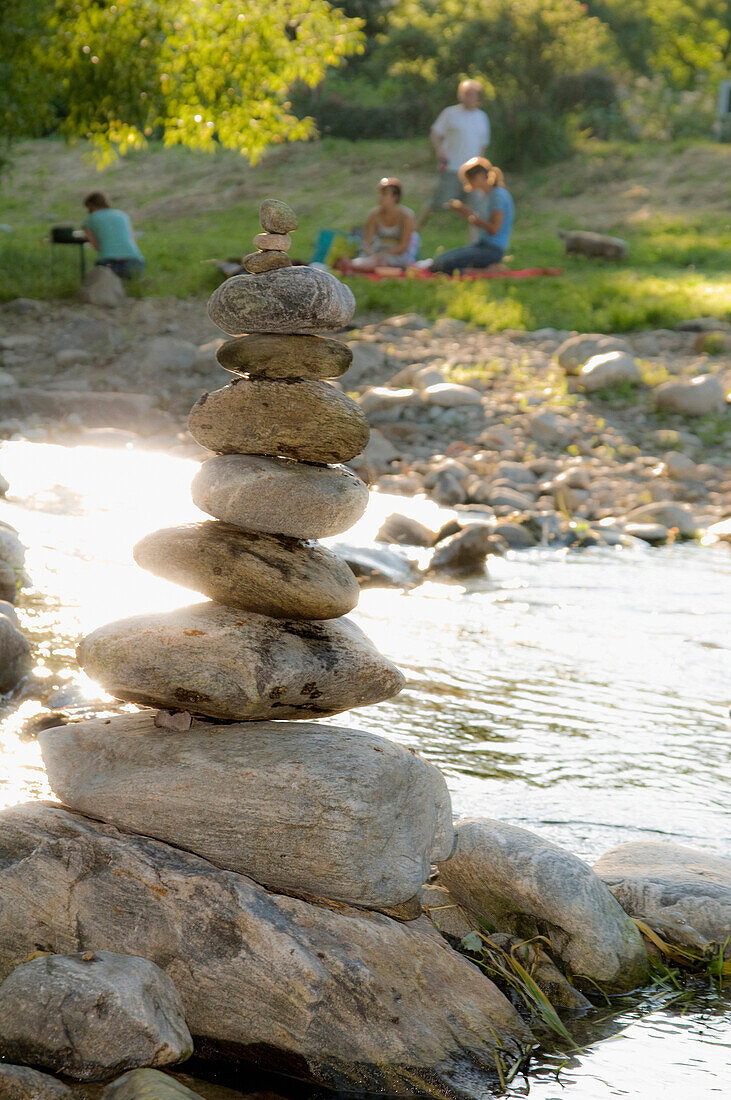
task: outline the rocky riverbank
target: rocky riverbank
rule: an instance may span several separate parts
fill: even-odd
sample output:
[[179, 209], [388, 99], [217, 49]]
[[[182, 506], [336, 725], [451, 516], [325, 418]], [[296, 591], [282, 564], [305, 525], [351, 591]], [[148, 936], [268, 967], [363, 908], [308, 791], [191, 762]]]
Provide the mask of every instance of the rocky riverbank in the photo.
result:
[[[627, 535], [655, 543], [692, 536], [731, 516], [731, 419], [725, 397], [731, 385], [731, 324], [702, 317], [676, 331], [661, 330], [620, 337], [578, 335], [558, 331], [485, 333], [448, 318], [432, 324], [415, 314], [365, 323], [339, 334], [354, 352], [352, 366], [332, 385], [356, 399], [372, 430], [370, 445], [352, 465], [370, 485], [405, 495], [423, 493], [464, 513], [463, 523], [489, 522], [508, 545], [517, 548], [555, 540], [578, 544], [613, 543]], [[185, 430], [185, 415], [202, 390], [221, 387], [215, 352], [223, 341], [198, 302], [125, 300], [117, 308], [20, 300], [0, 308], [0, 437], [113, 446], [147, 447], [203, 458], [208, 454]]]

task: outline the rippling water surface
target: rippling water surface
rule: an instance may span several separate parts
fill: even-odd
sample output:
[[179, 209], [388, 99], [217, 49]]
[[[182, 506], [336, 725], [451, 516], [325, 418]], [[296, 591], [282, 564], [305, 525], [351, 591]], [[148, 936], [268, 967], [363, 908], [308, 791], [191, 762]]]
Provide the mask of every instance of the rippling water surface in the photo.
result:
[[[355, 619], [408, 676], [407, 689], [395, 700], [338, 718], [338, 722], [378, 731], [418, 750], [445, 771], [457, 813], [500, 817], [536, 830], [591, 861], [610, 847], [631, 839], [670, 839], [730, 857], [728, 712], [731, 678], [731, 551], [679, 545], [663, 549], [556, 551], [544, 548], [490, 560], [490, 579], [464, 586], [428, 583], [409, 593], [374, 588], [363, 593]], [[16, 526], [28, 548], [27, 567], [34, 586], [20, 602], [21, 623], [36, 645], [38, 673], [48, 679], [48, 706], [112, 711], [120, 709], [76, 668], [73, 655], [78, 636], [113, 618], [197, 602], [197, 595], [144, 573], [133, 564], [130, 548], [142, 534], [161, 526], [203, 518], [190, 501], [188, 487], [198, 464], [152, 453], [18, 443], [8, 443], [0, 453], [0, 468], [12, 487], [0, 518]], [[530, 1076], [530, 1095], [538, 1100], [679, 1097], [689, 1100], [730, 1095], [731, 1000], [702, 984], [674, 995], [661, 992], [621, 1002], [576, 1024], [583, 1053], [568, 1059], [546, 1054]], [[30, 699], [6, 713], [0, 734], [0, 806], [50, 795], [36, 745], [19, 740], [17, 730], [41, 705]], [[397, 509], [436, 526], [450, 514], [427, 502], [374, 495], [367, 516], [345, 538], [354, 545], [371, 539], [384, 516]], [[515, 1082], [511, 1094], [526, 1094], [527, 1083]]]

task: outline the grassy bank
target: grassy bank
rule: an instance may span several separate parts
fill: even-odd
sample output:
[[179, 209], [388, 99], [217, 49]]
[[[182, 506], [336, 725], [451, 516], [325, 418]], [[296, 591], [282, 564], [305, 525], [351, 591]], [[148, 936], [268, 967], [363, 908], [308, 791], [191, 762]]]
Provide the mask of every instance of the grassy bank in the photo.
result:
[[[669, 326], [686, 317], [702, 314], [731, 317], [731, 213], [731, 147], [711, 144], [644, 147], [592, 143], [567, 163], [509, 177], [518, 210], [510, 266], [561, 266], [562, 277], [477, 284], [355, 281], [360, 309], [387, 313], [417, 311], [430, 317], [451, 316], [491, 329], [555, 327], [607, 331]], [[51, 224], [81, 224], [83, 194], [100, 186], [134, 218], [149, 271], [134, 292], [154, 296], [205, 297], [218, 280], [209, 259], [236, 256], [248, 250], [257, 227], [257, 203], [268, 193], [287, 199], [298, 211], [301, 223], [293, 252], [307, 260], [319, 227], [349, 228], [363, 220], [379, 176], [398, 172], [405, 184], [405, 202], [418, 210], [433, 186], [432, 160], [425, 141], [351, 143], [328, 138], [315, 144], [276, 148], [254, 170], [233, 153], [220, 152], [213, 156], [157, 147], [125, 157], [100, 175], [82, 146], [71, 149], [49, 139], [18, 147], [10, 170], [0, 182], [0, 220], [12, 231], [0, 233], [0, 298], [73, 296], [78, 287], [78, 257], [75, 249], [49, 246], [46, 240]], [[621, 235], [630, 241], [631, 261], [624, 265], [564, 256], [555, 230], [574, 227]], [[425, 230], [423, 255], [464, 242], [463, 224], [445, 214], [434, 217]]]

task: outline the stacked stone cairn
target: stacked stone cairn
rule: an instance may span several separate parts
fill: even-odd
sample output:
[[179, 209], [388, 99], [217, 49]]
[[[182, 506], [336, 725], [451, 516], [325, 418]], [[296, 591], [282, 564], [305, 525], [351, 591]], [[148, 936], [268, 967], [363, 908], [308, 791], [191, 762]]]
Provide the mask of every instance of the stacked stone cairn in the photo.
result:
[[[366, 446], [369, 428], [357, 405], [328, 381], [348, 369], [351, 350], [326, 334], [346, 327], [356, 307], [351, 291], [327, 272], [291, 265], [287, 253], [297, 218], [284, 203], [266, 200], [248, 271], [223, 283], [209, 299], [209, 316], [231, 337], [217, 351], [220, 365], [235, 376], [226, 386], [201, 397], [190, 412], [190, 432], [211, 453], [192, 482], [192, 497], [211, 520], [154, 532], [134, 547], [137, 564], [207, 597], [178, 611], [140, 615], [101, 627], [80, 643], [77, 658], [86, 672], [116, 698], [149, 709], [55, 727], [39, 737], [52, 789], [62, 804], [17, 806], [0, 815], [0, 980], [35, 952], [111, 952], [144, 957], [164, 970], [179, 992], [197, 1054], [257, 1062], [331, 1087], [447, 1097], [486, 1089], [532, 1040], [512, 1005], [476, 967], [453, 951], [422, 912], [420, 893], [434, 863], [451, 857], [455, 838], [449, 794], [440, 771], [412, 752], [380, 735], [313, 721], [391, 697], [402, 689], [404, 678], [346, 615], [357, 604], [358, 584], [345, 563], [315, 540], [346, 531], [367, 508], [367, 486], [343, 465]], [[39, 921], [27, 916], [30, 895]]]

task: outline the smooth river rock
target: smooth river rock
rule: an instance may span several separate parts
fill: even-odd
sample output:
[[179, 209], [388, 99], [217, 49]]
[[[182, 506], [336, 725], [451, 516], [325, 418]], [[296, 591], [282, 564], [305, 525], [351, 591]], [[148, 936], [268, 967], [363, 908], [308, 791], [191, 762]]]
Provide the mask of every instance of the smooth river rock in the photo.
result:
[[247, 271], [253, 274], [260, 274], [265, 272], [282, 268], [292, 266], [292, 262], [289, 256], [283, 251], [278, 251], [270, 250], [268, 251], [259, 251], [249, 254], [243, 258], [242, 265]]
[[628, 842], [604, 854], [594, 866], [594, 870], [607, 885], [624, 910], [632, 916], [640, 918], [670, 943], [705, 951], [714, 945], [716, 953], [721, 945], [725, 945], [725, 955], [731, 958], [731, 860], [675, 844], [663, 842]]
[[357, 625], [347, 618], [308, 623], [270, 618], [211, 603], [200, 603], [171, 612], [141, 615], [104, 625], [82, 640], [77, 649], [78, 664], [116, 698], [156, 708], [188, 710], [191, 714], [237, 720], [323, 717], [390, 698], [401, 690], [405, 680], [399, 670], [379, 653]]
[[128, 1072], [107, 1086], [101, 1095], [101, 1100], [201, 1100], [201, 1094], [190, 1090], [179, 1081], [157, 1070], [148, 1068], [139, 1068]]
[[42, 1067], [82, 1081], [103, 1080], [134, 1067], [172, 1064], [187, 1059], [192, 1052], [192, 1043], [179, 994], [169, 976], [147, 958], [101, 950], [72, 954], [47, 954], [23, 963], [10, 973], [0, 985], [0, 1050], [9, 1060]]
[[282, 459], [245, 455], [216, 456], [204, 462], [191, 483], [191, 495], [196, 506], [213, 517], [248, 530], [305, 539], [318, 539], [341, 533], [355, 524], [364, 513], [368, 502], [368, 489], [364, 482], [345, 467], [312, 466]]
[[687, 416], [701, 416], [724, 411], [726, 407], [726, 393], [720, 379], [714, 375], [700, 375], [688, 381], [668, 381], [658, 387], [654, 395], [657, 408]]
[[308, 335], [254, 334], [223, 342], [216, 351], [216, 358], [221, 366], [232, 373], [259, 377], [304, 379], [319, 380], [338, 377], [345, 373], [354, 358], [350, 347], [336, 340]]
[[358, 603], [359, 587], [347, 563], [327, 549], [315, 543], [242, 530], [238, 527], [216, 521], [157, 530], [138, 541], [133, 552], [136, 563], [154, 574], [201, 593], [220, 604], [278, 618], [312, 620], [337, 618], [350, 612]]
[[277, 251], [287, 253], [291, 247], [292, 241], [289, 234], [263, 232], [256, 235], [253, 240], [254, 246], [260, 250]]
[[602, 881], [583, 861], [556, 845], [527, 830], [490, 819], [469, 819], [456, 824], [457, 842], [454, 857], [440, 865], [440, 881], [461, 906], [499, 932], [507, 932], [529, 938], [539, 935], [547, 938], [556, 957], [565, 965], [573, 985], [590, 992], [598, 986], [609, 993], [627, 992], [645, 982], [650, 967], [641, 936]]
[[315, 333], [343, 328], [351, 321], [355, 310], [355, 300], [351, 290], [330, 273], [302, 266], [274, 270], [261, 275], [238, 275], [227, 280], [214, 291], [208, 302], [208, 314], [213, 323], [231, 336], [240, 336], [249, 333]]
[[61, 1082], [48, 1075], [24, 1066], [18, 1066], [0, 1062], [0, 1100], [73, 1100], [73, 1093]]
[[298, 221], [296, 214], [289, 205], [280, 200], [268, 198], [261, 203], [259, 211], [260, 224], [265, 231], [272, 233], [290, 233], [297, 229]]
[[337, 1089], [435, 1097], [487, 1097], [497, 1084], [496, 1053], [509, 1065], [531, 1040], [530, 1033], [508, 1001], [474, 965], [453, 951], [425, 917], [404, 924], [376, 912], [321, 905], [270, 893], [243, 876], [218, 869], [205, 860], [149, 838], [122, 833], [53, 805], [33, 803], [0, 811], [0, 979], [35, 951], [112, 950], [145, 955], [168, 972], [180, 994], [198, 1055], [250, 1061]]
[[324, 464], [346, 462], [361, 452], [367, 444], [369, 436], [368, 422], [356, 403], [350, 398], [325, 382], [259, 379], [235, 379], [223, 388], [202, 395], [191, 410], [188, 422], [190, 434], [204, 447], [223, 454], [254, 454], [285, 457], [300, 461]]
[[143, 713], [71, 724], [48, 731], [39, 736], [51, 786], [65, 806], [129, 831], [145, 834], [202, 856], [220, 867], [242, 873], [273, 890], [382, 909], [400, 906], [417, 896], [433, 861], [449, 858], [454, 844], [450, 798], [444, 779], [436, 768], [405, 748], [372, 733], [316, 723], [253, 723], [217, 725], [198, 722], [185, 734], [155, 728], [152, 714]]

